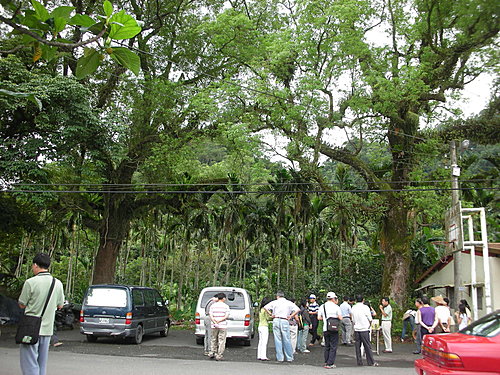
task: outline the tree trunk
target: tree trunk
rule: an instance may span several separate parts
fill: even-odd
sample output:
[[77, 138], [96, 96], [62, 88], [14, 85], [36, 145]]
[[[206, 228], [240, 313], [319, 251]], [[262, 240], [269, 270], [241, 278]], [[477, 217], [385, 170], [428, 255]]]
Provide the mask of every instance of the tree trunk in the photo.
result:
[[389, 208], [383, 221], [380, 237], [380, 246], [385, 256], [382, 286], [382, 293], [391, 298], [401, 307], [406, 301], [409, 278], [409, 268], [411, 259], [410, 252], [410, 246], [412, 237], [412, 233], [408, 224], [408, 210], [402, 197], [392, 196], [389, 200]]
[[129, 206], [115, 194], [105, 200], [107, 206], [105, 210], [105, 214], [100, 229], [100, 240], [99, 247], [95, 261], [95, 265], [92, 284], [96, 284], [113, 283], [114, 281], [117, 260], [121, 246], [125, 240], [129, 230], [130, 218]]

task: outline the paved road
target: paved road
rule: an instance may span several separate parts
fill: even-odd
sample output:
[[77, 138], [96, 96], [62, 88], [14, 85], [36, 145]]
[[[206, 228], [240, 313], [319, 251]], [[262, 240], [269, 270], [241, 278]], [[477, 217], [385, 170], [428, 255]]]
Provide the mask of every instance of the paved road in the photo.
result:
[[[377, 368], [356, 366], [354, 348], [339, 347], [335, 370], [322, 369], [323, 357], [322, 347], [316, 346], [311, 348], [311, 353], [295, 355], [294, 364], [279, 364], [273, 361], [265, 363], [256, 361], [256, 353], [257, 337], [249, 348], [235, 343], [229, 343], [225, 355], [225, 361], [221, 362], [212, 361], [203, 356], [201, 346], [196, 345], [193, 332], [184, 330], [171, 330], [169, 336], [165, 338], [157, 336], [146, 337], [141, 345], [135, 345], [109, 339], [101, 339], [96, 343], [88, 343], [78, 330], [68, 331], [59, 332], [59, 338], [65, 343], [57, 348], [52, 348], [49, 357], [49, 375], [73, 375], [104, 374], [108, 375], [145, 374], [191, 374], [210, 375], [231, 374], [243, 375], [263, 372], [277, 374], [307, 374], [318, 372], [333, 372], [337, 374], [382, 374], [407, 375], [414, 374], [413, 360], [417, 357], [411, 353], [415, 347], [411, 344], [394, 344], [394, 353], [375, 356], [381, 367]], [[4, 327], [0, 341], [0, 375], [13, 375], [20, 374], [18, 360], [19, 353], [13, 339], [13, 327]], [[271, 334], [268, 354], [269, 358], [275, 358]]]

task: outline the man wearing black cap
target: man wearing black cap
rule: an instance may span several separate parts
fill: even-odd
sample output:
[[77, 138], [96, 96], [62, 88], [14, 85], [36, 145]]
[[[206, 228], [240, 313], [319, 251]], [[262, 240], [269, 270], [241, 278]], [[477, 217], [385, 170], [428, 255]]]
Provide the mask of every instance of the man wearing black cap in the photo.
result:
[[19, 306], [24, 310], [26, 315], [37, 316], [41, 316], [53, 279], [55, 279], [54, 285], [46, 310], [42, 317], [41, 323], [39, 341], [33, 345], [20, 344], [20, 364], [23, 375], [45, 375], [49, 349], [50, 339], [53, 333], [55, 310], [63, 307], [64, 301], [64, 296], [62, 283], [57, 279], [53, 278], [48, 271], [51, 262], [48, 254], [40, 253], [33, 258], [32, 271], [35, 276], [25, 281], [21, 294], [18, 300]]

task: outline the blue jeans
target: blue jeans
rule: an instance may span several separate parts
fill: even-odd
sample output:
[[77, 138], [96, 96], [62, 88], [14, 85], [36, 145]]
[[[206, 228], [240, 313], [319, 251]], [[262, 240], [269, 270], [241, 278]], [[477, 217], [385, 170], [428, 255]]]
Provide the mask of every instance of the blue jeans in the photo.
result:
[[273, 321], [273, 332], [275, 344], [277, 361], [283, 362], [284, 360], [289, 361], [293, 361], [293, 351], [291, 342], [290, 327], [289, 323], [286, 319], [274, 318]]
[[309, 326], [307, 325], [305, 325], [303, 330], [299, 330], [298, 333], [297, 346], [297, 350], [300, 352], [304, 352], [307, 348], [307, 342], [309, 330]]
[[413, 331], [415, 328], [415, 319], [414, 317], [410, 315], [408, 318], [403, 321], [403, 326], [402, 330], [401, 339], [404, 339], [406, 335], [407, 329], [408, 324], [409, 324], [411, 328], [410, 335], [411, 336]]
[[51, 336], [39, 336], [39, 340], [37, 344], [33, 345], [29, 345], [23, 344], [20, 345], [20, 362], [21, 368], [23, 375], [45, 375]]

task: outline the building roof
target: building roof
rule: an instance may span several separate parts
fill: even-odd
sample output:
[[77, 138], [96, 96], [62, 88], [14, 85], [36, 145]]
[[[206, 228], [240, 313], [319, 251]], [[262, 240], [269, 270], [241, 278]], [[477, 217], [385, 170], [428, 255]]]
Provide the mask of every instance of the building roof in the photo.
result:
[[[416, 279], [415, 282], [417, 284], [421, 283], [424, 280], [430, 275], [437, 271], [442, 269], [453, 260], [453, 254], [451, 254], [443, 257], [434, 264]], [[500, 257], [500, 243], [488, 243], [488, 255], [491, 257]], [[475, 256], [482, 256], [482, 246], [475, 246]], [[470, 254], [470, 250], [466, 250], [461, 252]]]

